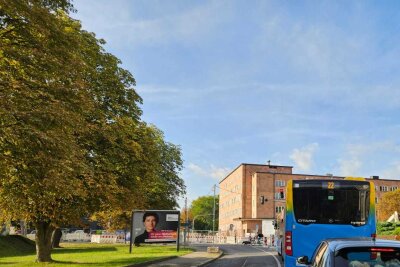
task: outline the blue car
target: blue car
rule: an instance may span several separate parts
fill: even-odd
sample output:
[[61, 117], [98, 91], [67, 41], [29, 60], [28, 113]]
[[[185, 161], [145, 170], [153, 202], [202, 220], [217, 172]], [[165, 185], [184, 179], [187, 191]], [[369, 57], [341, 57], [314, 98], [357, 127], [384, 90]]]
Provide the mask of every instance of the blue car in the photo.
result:
[[376, 240], [369, 238], [350, 238], [348, 239], [330, 239], [322, 241], [314, 252], [312, 259], [310, 259], [306, 256], [298, 257], [296, 264], [298, 266], [323, 267], [400, 267], [400, 241], [384, 240]]

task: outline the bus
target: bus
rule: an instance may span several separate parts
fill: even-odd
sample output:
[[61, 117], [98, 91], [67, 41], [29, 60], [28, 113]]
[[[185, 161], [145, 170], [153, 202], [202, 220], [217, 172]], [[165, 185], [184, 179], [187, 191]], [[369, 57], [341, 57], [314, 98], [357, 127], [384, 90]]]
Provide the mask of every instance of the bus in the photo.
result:
[[295, 261], [299, 256], [306, 256], [311, 260], [313, 252], [321, 241], [328, 238], [369, 237], [376, 238], [375, 192], [375, 188], [373, 183], [362, 178], [346, 178], [339, 180], [292, 180], [287, 183], [286, 208], [284, 219], [284, 235], [278, 253], [282, 255], [285, 267], [298, 266], [302, 266]]

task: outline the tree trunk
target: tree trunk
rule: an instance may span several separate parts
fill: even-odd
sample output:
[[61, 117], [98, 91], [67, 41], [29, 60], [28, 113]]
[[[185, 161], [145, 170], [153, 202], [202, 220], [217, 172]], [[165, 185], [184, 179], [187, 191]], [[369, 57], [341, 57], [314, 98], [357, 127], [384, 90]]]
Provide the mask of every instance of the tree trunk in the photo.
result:
[[62, 236], [62, 232], [60, 228], [56, 228], [53, 235], [52, 242], [52, 248], [60, 248], [60, 241]]
[[36, 242], [36, 261], [39, 262], [51, 262], [52, 260], [51, 256], [52, 244], [52, 237], [55, 227], [51, 226], [49, 222], [38, 222], [35, 224], [37, 232], [35, 240]]

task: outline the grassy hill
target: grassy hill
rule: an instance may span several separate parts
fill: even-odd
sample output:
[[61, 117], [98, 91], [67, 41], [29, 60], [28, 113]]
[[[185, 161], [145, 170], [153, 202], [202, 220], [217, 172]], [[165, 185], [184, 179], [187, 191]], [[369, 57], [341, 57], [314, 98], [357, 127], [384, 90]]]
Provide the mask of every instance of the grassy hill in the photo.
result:
[[26, 238], [22, 236], [16, 235], [10, 235], [8, 236], [0, 236], [0, 257], [9, 256], [14, 256], [23, 255], [34, 254], [35, 252], [35, 244], [33, 241]]

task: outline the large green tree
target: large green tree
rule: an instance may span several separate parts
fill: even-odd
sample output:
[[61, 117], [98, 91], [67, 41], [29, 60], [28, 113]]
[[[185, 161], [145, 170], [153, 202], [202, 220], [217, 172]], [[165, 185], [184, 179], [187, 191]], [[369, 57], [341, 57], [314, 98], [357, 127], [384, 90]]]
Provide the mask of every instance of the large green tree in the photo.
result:
[[78, 223], [83, 216], [92, 216], [107, 224], [118, 224], [132, 208], [171, 208], [176, 205], [176, 197], [184, 192], [184, 185], [178, 174], [182, 167], [180, 148], [165, 141], [162, 132], [153, 126], [141, 121], [141, 99], [134, 89], [135, 81], [130, 72], [120, 67], [120, 61], [102, 48], [104, 41], [95, 38], [94, 34], [82, 30], [79, 22], [70, 18], [67, 13], [74, 10], [69, 0], [0, 0], [0, 218], [4, 220], [23, 219], [33, 224], [37, 230], [36, 242], [38, 262], [51, 261], [51, 240], [54, 229], [65, 224]]
[[[182, 167], [181, 151], [179, 147], [169, 142], [165, 142], [164, 137], [162, 132], [154, 126], [141, 123], [135, 128], [131, 121], [127, 120], [119, 120], [109, 128], [111, 135], [115, 136], [115, 131], [120, 134], [113, 142], [103, 149], [105, 159], [112, 158], [115, 162], [110, 166], [115, 174], [120, 178], [120, 182], [126, 186], [127, 190], [120, 192], [121, 196], [117, 198], [116, 202], [103, 203], [103, 208], [98, 212], [93, 215], [93, 219], [103, 222], [106, 226], [110, 225], [113, 228], [126, 229], [130, 224], [131, 211], [133, 207], [137, 209], [171, 209], [177, 207], [177, 198], [184, 193], [184, 184], [182, 179], [178, 176], [178, 172]], [[119, 142], [122, 140], [130, 140], [127, 142]]]
[[[213, 224], [213, 218], [214, 196], [202, 196], [192, 201], [190, 208], [190, 213], [194, 220], [194, 226], [192, 221], [192, 226], [197, 230], [212, 230]], [[219, 196], [216, 196], [215, 201], [215, 222], [214, 229], [217, 230], [218, 228], [219, 200]]]

